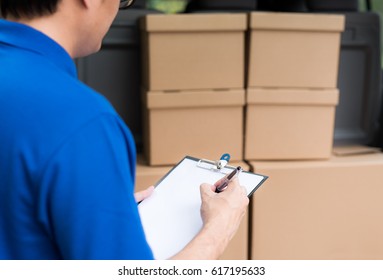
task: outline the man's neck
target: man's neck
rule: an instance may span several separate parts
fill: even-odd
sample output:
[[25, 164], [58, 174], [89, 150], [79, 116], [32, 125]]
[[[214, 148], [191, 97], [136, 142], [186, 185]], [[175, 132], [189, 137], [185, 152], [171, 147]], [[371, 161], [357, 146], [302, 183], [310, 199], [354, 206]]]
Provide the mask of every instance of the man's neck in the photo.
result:
[[41, 32], [49, 37], [64, 48], [71, 57], [75, 56], [73, 39], [71, 38], [70, 34], [67, 34], [68, 30], [67, 28], [58, 29], [59, 21], [56, 21], [54, 17], [48, 16], [49, 17], [44, 17], [33, 19], [20, 19], [14, 20], [10, 19], [11, 21], [15, 21], [24, 24], [33, 28]]

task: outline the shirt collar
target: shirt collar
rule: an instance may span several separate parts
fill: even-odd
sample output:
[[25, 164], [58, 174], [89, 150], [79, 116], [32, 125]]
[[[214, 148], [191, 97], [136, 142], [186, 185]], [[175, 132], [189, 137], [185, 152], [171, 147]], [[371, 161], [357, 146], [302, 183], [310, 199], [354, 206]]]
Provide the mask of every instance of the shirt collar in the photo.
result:
[[73, 77], [77, 77], [77, 73], [75, 65], [72, 59], [66, 51], [56, 42], [52, 39], [41, 32], [26, 25], [18, 23], [0, 19], [0, 43], [2, 43], [20, 48], [37, 53], [45, 57], [50, 61]]

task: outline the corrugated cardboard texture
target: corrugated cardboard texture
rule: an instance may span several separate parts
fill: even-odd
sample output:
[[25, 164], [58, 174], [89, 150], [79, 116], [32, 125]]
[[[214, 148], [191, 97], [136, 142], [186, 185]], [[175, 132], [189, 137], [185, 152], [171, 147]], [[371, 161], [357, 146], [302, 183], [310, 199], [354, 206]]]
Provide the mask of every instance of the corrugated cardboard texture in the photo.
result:
[[359, 145], [350, 145], [348, 146], [337, 146], [333, 148], [333, 154], [338, 157], [343, 156], [348, 157], [346, 156], [351, 156], [367, 154], [380, 153], [381, 149], [376, 147], [372, 147]]
[[[243, 145], [243, 115], [244, 91], [240, 92], [236, 95], [230, 92], [206, 92], [200, 95], [196, 95], [185, 93], [191, 104], [185, 108], [185, 104], [181, 97], [183, 93], [176, 94], [162, 93], [162, 95], [166, 102], [160, 101], [161, 93], [156, 94], [146, 94], [149, 101], [155, 95], [155, 102], [150, 102], [152, 109], [146, 110], [146, 132], [145, 136], [146, 140], [145, 154], [150, 165], [168, 165], [177, 163], [183, 157], [188, 154], [203, 158], [213, 158], [224, 153], [230, 153], [233, 161], [238, 161], [242, 160]], [[232, 104], [227, 104], [226, 99], [232, 100]], [[166, 103], [173, 105], [166, 107]], [[168, 100], [174, 98], [174, 102]], [[204, 101], [205, 105], [201, 106]], [[178, 108], [175, 104], [179, 104]]]
[[276, 87], [299, 88], [336, 88], [337, 84], [340, 45], [340, 34], [344, 27], [344, 19], [343, 15], [299, 14], [269, 13], [251, 13], [251, 24], [249, 56], [248, 87]]
[[143, 55], [145, 68], [144, 77], [145, 87], [149, 90], [182, 90], [207, 89], [244, 88], [244, 59], [246, 19], [246, 14], [211, 14], [200, 15], [194, 14], [192, 15], [177, 15], [173, 16], [165, 15], [159, 16], [155, 15], [146, 17], [146, 30], [143, 36]]
[[340, 32], [344, 30], [345, 26], [345, 20], [344, 16], [340, 15], [320, 14], [286, 13], [258, 12], [254, 12], [250, 14], [250, 29], [275, 30], [301, 30], [308, 31], [331, 32]]
[[151, 32], [178, 32], [183, 31], [187, 32], [198, 31], [244, 31], [247, 27], [247, 15], [242, 13], [234, 14], [220, 14], [189, 14], [167, 15], [150, 15], [143, 18], [140, 23], [141, 29]]
[[383, 178], [383, 154], [362, 155], [364, 156], [342, 157], [334, 157], [327, 161], [293, 162], [251, 162], [255, 171], [270, 176], [263, 187], [259, 189], [253, 199], [252, 226], [252, 243], [251, 254], [253, 259], [322, 259], [326, 260], [339, 259], [383, 259], [383, 190], [382, 186]]
[[338, 104], [339, 98], [339, 90], [337, 89], [316, 90], [312, 89], [276, 89], [253, 88], [248, 88], [247, 91], [247, 104], [263, 104], [286, 105], [307, 105], [311, 106], [316, 105], [328, 105], [333, 106]]
[[[221, 259], [245, 260], [248, 259], [248, 240], [249, 220], [248, 222], [249, 217], [248, 212], [242, 222], [237, 232], [220, 258]], [[138, 156], [138, 162], [136, 168], [136, 191], [143, 190], [152, 185], [153, 185], [169, 171], [173, 166], [161, 167], [151, 167], [146, 165], [144, 160], [142, 156]], [[243, 162], [238, 162], [229, 164], [236, 166], [239, 165], [245, 170], [249, 170], [248, 165]]]
[[[249, 90], [247, 99], [251, 101], [246, 108], [245, 149], [245, 154], [244, 158], [248, 160], [285, 160], [308, 159], [326, 159], [330, 157], [332, 148], [335, 116], [335, 106], [337, 102], [339, 94], [337, 90], [323, 91], [323, 96], [321, 96], [321, 92], [317, 90], [299, 90], [295, 92], [280, 90]], [[295, 100], [298, 104], [289, 104]], [[285, 97], [292, 97], [290, 100]], [[267, 93], [271, 93], [269, 97]]]
[[151, 109], [170, 108], [183, 108], [204, 107], [227, 106], [244, 106], [245, 102], [245, 94], [244, 90], [229, 90], [202, 91], [172, 92], [147, 92], [144, 96], [147, 108]]

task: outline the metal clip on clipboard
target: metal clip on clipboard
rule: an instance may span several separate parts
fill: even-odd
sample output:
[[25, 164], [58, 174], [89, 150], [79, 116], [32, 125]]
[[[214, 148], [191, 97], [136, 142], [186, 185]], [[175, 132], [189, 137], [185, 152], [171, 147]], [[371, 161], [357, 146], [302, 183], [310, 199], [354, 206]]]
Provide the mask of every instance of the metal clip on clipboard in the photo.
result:
[[223, 154], [220, 159], [221, 160], [214, 161], [206, 159], [200, 159], [197, 163], [197, 167], [219, 172], [226, 174], [226, 173], [222, 171], [226, 168], [233, 169], [237, 168], [236, 167], [229, 165], [228, 164], [228, 163], [230, 159], [230, 155], [228, 154]]

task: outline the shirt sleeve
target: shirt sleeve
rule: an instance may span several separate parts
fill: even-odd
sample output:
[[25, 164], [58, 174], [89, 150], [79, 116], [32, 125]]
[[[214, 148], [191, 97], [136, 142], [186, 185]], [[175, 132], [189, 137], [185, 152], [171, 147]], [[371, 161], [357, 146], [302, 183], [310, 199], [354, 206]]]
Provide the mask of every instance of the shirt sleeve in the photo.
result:
[[113, 115], [106, 114], [92, 120], [67, 139], [58, 149], [49, 161], [43, 173], [39, 203], [38, 216], [62, 257], [67, 259], [152, 259], [153, 255], [145, 238], [134, 196], [135, 152], [134, 144], [131, 134], [119, 118]]

